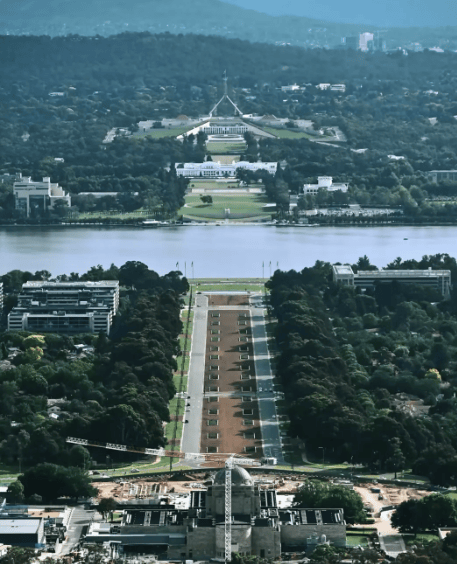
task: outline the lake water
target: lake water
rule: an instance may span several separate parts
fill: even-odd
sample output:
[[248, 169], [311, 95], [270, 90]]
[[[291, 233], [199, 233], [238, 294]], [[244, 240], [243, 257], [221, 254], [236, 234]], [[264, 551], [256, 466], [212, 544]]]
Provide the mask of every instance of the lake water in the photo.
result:
[[380, 268], [397, 257], [408, 258], [419, 258], [426, 254], [446, 253], [456, 257], [457, 226], [437, 227], [382, 226], [370, 227], [317, 227], [305, 228], [257, 226], [192, 226], [155, 229], [89, 227], [85, 228], [15, 227], [0, 227], [0, 275], [14, 269], [33, 271], [47, 269], [54, 275], [73, 272], [83, 273], [94, 265], [100, 264], [106, 267], [113, 263], [119, 266], [129, 260], [141, 261], [160, 274], [175, 270], [177, 262], [183, 273], [187, 263], [187, 277], [262, 277], [262, 262], [265, 276], [278, 265], [283, 270], [294, 269], [298, 270], [314, 264], [316, 260], [352, 263], [365, 254]]

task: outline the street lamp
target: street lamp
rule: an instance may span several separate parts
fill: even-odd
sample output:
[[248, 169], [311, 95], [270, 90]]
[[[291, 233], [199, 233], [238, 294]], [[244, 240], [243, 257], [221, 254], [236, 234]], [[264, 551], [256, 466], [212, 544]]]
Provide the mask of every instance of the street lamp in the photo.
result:
[[324, 470], [325, 460], [325, 447], [319, 447], [317, 448], [322, 449], [322, 467]]

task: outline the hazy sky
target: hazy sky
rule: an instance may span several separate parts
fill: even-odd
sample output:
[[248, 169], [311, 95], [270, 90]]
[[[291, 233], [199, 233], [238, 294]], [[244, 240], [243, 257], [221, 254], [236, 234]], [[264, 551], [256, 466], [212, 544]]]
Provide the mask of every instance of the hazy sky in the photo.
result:
[[337, 22], [354, 23], [363, 23], [381, 26], [433, 26], [448, 25], [457, 26], [457, 0], [280, 0], [222, 0], [246, 8], [253, 9], [273, 15], [297, 15]]

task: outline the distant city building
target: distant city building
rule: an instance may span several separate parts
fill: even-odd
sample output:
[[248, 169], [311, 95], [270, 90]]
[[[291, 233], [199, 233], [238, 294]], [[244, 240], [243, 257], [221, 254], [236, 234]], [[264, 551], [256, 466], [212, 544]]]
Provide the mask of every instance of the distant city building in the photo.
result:
[[31, 281], [24, 284], [18, 299], [18, 305], [12, 309], [8, 316], [8, 331], [20, 331], [47, 332], [68, 334], [109, 332], [119, 306], [119, 281], [79, 282], [49, 282]]
[[3, 282], [0, 282], [0, 318], [2, 313], [3, 307]]
[[318, 184], [304, 184], [303, 191], [304, 195], [317, 195], [320, 189], [330, 192], [336, 191], [347, 192], [349, 185], [346, 183], [333, 183], [333, 178], [329, 176], [322, 176], [318, 178]]
[[431, 181], [436, 183], [439, 182], [447, 180], [456, 181], [457, 179], [457, 170], [433, 170], [428, 173], [428, 177], [432, 180]]
[[44, 177], [42, 182], [38, 182], [32, 181], [30, 177], [23, 178], [20, 174], [20, 180], [14, 183], [13, 188], [16, 209], [24, 211], [27, 218], [33, 210], [39, 213], [43, 213], [53, 208], [58, 201], [63, 201], [67, 203], [70, 208], [71, 204], [71, 197], [56, 183], [51, 183], [50, 177]]
[[374, 37], [373, 33], [370, 33], [366, 32], [359, 35], [359, 49], [362, 51], [368, 51], [369, 49], [369, 43], [373, 41]]
[[373, 288], [376, 284], [383, 283], [389, 283], [396, 281], [400, 283], [415, 284], [432, 287], [440, 291], [444, 297], [449, 297], [451, 286], [451, 272], [448, 270], [391, 270], [359, 271], [355, 274], [350, 265], [333, 265], [333, 278], [334, 282], [349, 286], [365, 288]]
[[365, 32], [355, 36], [350, 36], [342, 38], [342, 46], [347, 49], [360, 50], [365, 52], [370, 51], [380, 51], [385, 52], [387, 48], [386, 40], [377, 34], [369, 33], [370, 32]]
[[264, 170], [273, 175], [276, 174], [278, 163], [274, 162], [269, 162], [265, 163], [261, 162], [250, 163], [245, 161], [235, 162], [231, 164], [222, 164], [218, 162], [207, 161], [203, 163], [179, 163], [175, 164], [177, 176], [189, 177], [220, 178], [235, 177], [237, 170], [247, 170], [255, 172], [260, 170]]

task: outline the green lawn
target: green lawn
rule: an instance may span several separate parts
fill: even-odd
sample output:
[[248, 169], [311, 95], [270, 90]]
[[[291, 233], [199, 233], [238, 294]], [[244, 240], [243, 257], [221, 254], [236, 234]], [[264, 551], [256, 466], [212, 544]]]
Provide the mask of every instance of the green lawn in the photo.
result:
[[213, 200], [213, 204], [203, 204], [199, 196], [191, 195], [186, 196], [186, 206], [180, 209], [178, 213], [183, 215], [184, 218], [205, 221], [225, 220], [225, 209], [230, 209], [230, 214], [229, 219], [234, 220], [261, 218], [259, 219], [271, 219], [271, 212], [263, 210], [267, 200], [264, 195], [257, 194], [235, 195], [218, 194], [212, 196]]
[[313, 136], [304, 132], [298, 132], [285, 129], [279, 129], [268, 127], [262, 127], [263, 130], [279, 138], [286, 139], [300, 139], [305, 138], [310, 139], [310, 138], [314, 139], [317, 136]]
[[436, 534], [428, 533], [418, 533], [416, 536], [407, 534], [403, 534], [403, 539], [407, 547], [408, 546], [414, 545], [418, 542], [423, 542], [438, 541], [440, 537]]
[[240, 152], [244, 152], [246, 149], [246, 143], [238, 142], [239, 143], [233, 142], [211, 142], [206, 145], [207, 152], [211, 154], [223, 154]]
[[214, 180], [205, 180], [191, 179], [189, 185], [190, 188], [197, 188], [209, 190], [217, 190], [235, 188], [239, 188], [239, 181], [235, 180], [232, 180], [228, 182], [218, 182]]
[[185, 374], [183, 377], [182, 384], [182, 386], [180, 386], [181, 379], [181, 375], [179, 374], [174, 374], [173, 376], [173, 380], [178, 394], [180, 392], [186, 392], [187, 390], [188, 378]]
[[185, 401], [176, 397], [171, 400], [169, 404], [169, 408], [170, 414], [175, 415], [176, 413], [176, 407], [178, 404], [178, 409], [177, 414], [180, 415], [184, 415], [185, 409]]
[[347, 534], [346, 539], [346, 546], [349, 547], [354, 547], [359, 545], [363, 546], [367, 546], [368, 544], [368, 538], [370, 538], [366, 535], [354, 534], [355, 535], [349, 534]]

